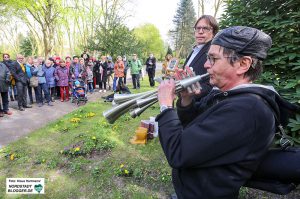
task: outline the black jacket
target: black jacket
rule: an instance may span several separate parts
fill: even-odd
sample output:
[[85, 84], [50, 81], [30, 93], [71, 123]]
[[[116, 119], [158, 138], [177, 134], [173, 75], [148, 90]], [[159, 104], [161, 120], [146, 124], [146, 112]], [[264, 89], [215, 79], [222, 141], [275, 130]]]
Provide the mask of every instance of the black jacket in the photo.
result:
[[151, 71], [155, 71], [156, 67], [156, 58], [155, 57], [149, 58], [151, 57], [148, 57], [145, 64], [146, 66], [146, 70], [147, 72]]
[[[207, 53], [210, 47], [211, 43], [211, 41], [209, 41], [209, 42], [205, 44], [190, 64], [189, 67], [192, 67], [196, 75], [201, 75], [207, 73], [207, 71], [204, 67], [204, 65], [207, 59]], [[209, 93], [212, 88], [213, 87], [209, 84], [209, 80], [208, 80], [201, 83], [202, 91], [201, 97], [202, 96], [204, 96]], [[193, 52], [191, 52], [185, 61], [184, 65], [185, 67], [187, 63], [191, 56]]]
[[[96, 79], [98, 83], [101, 82], [106, 82], [107, 80], [107, 72], [109, 69], [108, 70], [108, 65], [106, 61], [103, 64], [101, 61], [97, 61], [93, 69], [93, 71], [95, 75]], [[100, 71], [100, 68], [101, 66], [103, 70], [101, 75]]]
[[[29, 80], [28, 76], [27, 75], [26, 70], [24, 73], [20, 65], [16, 60], [15, 62], [13, 62], [9, 69], [10, 69], [10, 71], [14, 78], [16, 82], [20, 82], [24, 85], [27, 85], [27, 83]], [[25, 68], [25, 63], [24, 66]]]
[[238, 198], [239, 190], [246, 182], [256, 170], [258, 165], [269, 148], [275, 133], [275, 120], [273, 114], [273, 110], [283, 123], [285, 120], [286, 110], [291, 108], [296, 111], [300, 110], [281, 99], [277, 93], [267, 88], [253, 85], [249, 88], [246, 87], [224, 92], [213, 90], [207, 96], [185, 108], [181, 107], [177, 102], [177, 112], [173, 109], [168, 109], [157, 116], [156, 120], [158, 121], [160, 141], [164, 152], [169, 163], [172, 168], [173, 185], [179, 198], [190, 199], [233, 199]]

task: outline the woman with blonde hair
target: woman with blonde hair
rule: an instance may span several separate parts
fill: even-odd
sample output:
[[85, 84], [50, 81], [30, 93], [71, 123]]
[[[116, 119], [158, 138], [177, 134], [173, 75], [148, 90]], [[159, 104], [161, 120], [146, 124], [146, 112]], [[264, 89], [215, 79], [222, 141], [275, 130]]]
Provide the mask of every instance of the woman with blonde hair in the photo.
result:
[[122, 57], [120, 56], [118, 56], [116, 62], [114, 66], [114, 74], [115, 74], [113, 82], [113, 90], [115, 93], [116, 89], [116, 85], [117, 79], [119, 79], [118, 82], [119, 85], [122, 85], [123, 84], [123, 80], [122, 80], [124, 76], [124, 70], [125, 68], [123, 60], [122, 62]]

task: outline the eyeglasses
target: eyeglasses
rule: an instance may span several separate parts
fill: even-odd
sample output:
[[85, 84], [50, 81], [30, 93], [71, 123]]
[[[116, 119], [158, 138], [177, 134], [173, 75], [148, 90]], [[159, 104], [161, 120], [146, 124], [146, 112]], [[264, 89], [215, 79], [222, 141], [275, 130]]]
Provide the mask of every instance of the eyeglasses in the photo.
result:
[[216, 60], [224, 58], [236, 58], [233, 56], [231, 56], [219, 58], [211, 56], [207, 54], [207, 59], [213, 67], [214, 63], [215, 65]]
[[196, 32], [200, 32], [201, 29], [203, 33], [207, 33], [211, 31], [213, 29], [211, 28], [206, 26], [202, 27], [200, 26], [198, 26], [194, 28], [195, 33]]
[[4, 56], [5, 59], [9, 59], [11, 57]]

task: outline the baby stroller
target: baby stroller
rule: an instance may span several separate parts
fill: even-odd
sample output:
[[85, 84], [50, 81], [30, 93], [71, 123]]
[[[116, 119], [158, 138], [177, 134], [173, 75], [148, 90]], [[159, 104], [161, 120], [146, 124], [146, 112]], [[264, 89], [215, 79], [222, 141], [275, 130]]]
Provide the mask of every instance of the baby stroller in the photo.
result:
[[88, 101], [86, 92], [86, 88], [84, 87], [84, 83], [80, 78], [79, 80], [73, 81], [72, 88], [71, 98], [71, 102], [77, 104], [78, 106], [86, 104], [87, 100]]

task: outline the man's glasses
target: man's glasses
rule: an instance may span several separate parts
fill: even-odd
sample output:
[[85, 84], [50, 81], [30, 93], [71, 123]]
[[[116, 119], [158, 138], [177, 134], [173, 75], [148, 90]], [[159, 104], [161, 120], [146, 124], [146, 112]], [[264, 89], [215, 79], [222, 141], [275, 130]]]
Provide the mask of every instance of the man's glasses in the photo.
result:
[[216, 60], [224, 58], [239, 58], [235, 56], [231, 56], [219, 58], [211, 56], [207, 54], [207, 59], [213, 67], [214, 63], [215, 65]]
[[207, 53], [207, 59], [213, 67], [213, 65], [214, 65], [217, 59], [221, 59], [222, 58], [218, 58], [208, 55]]
[[198, 32], [202, 31], [203, 33], [207, 33], [211, 31], [213, 29], [211, 28], [206, 26], [202, 27], [200, 26], [198, 26], [194, 28], [195, 33], [196, 32]]

